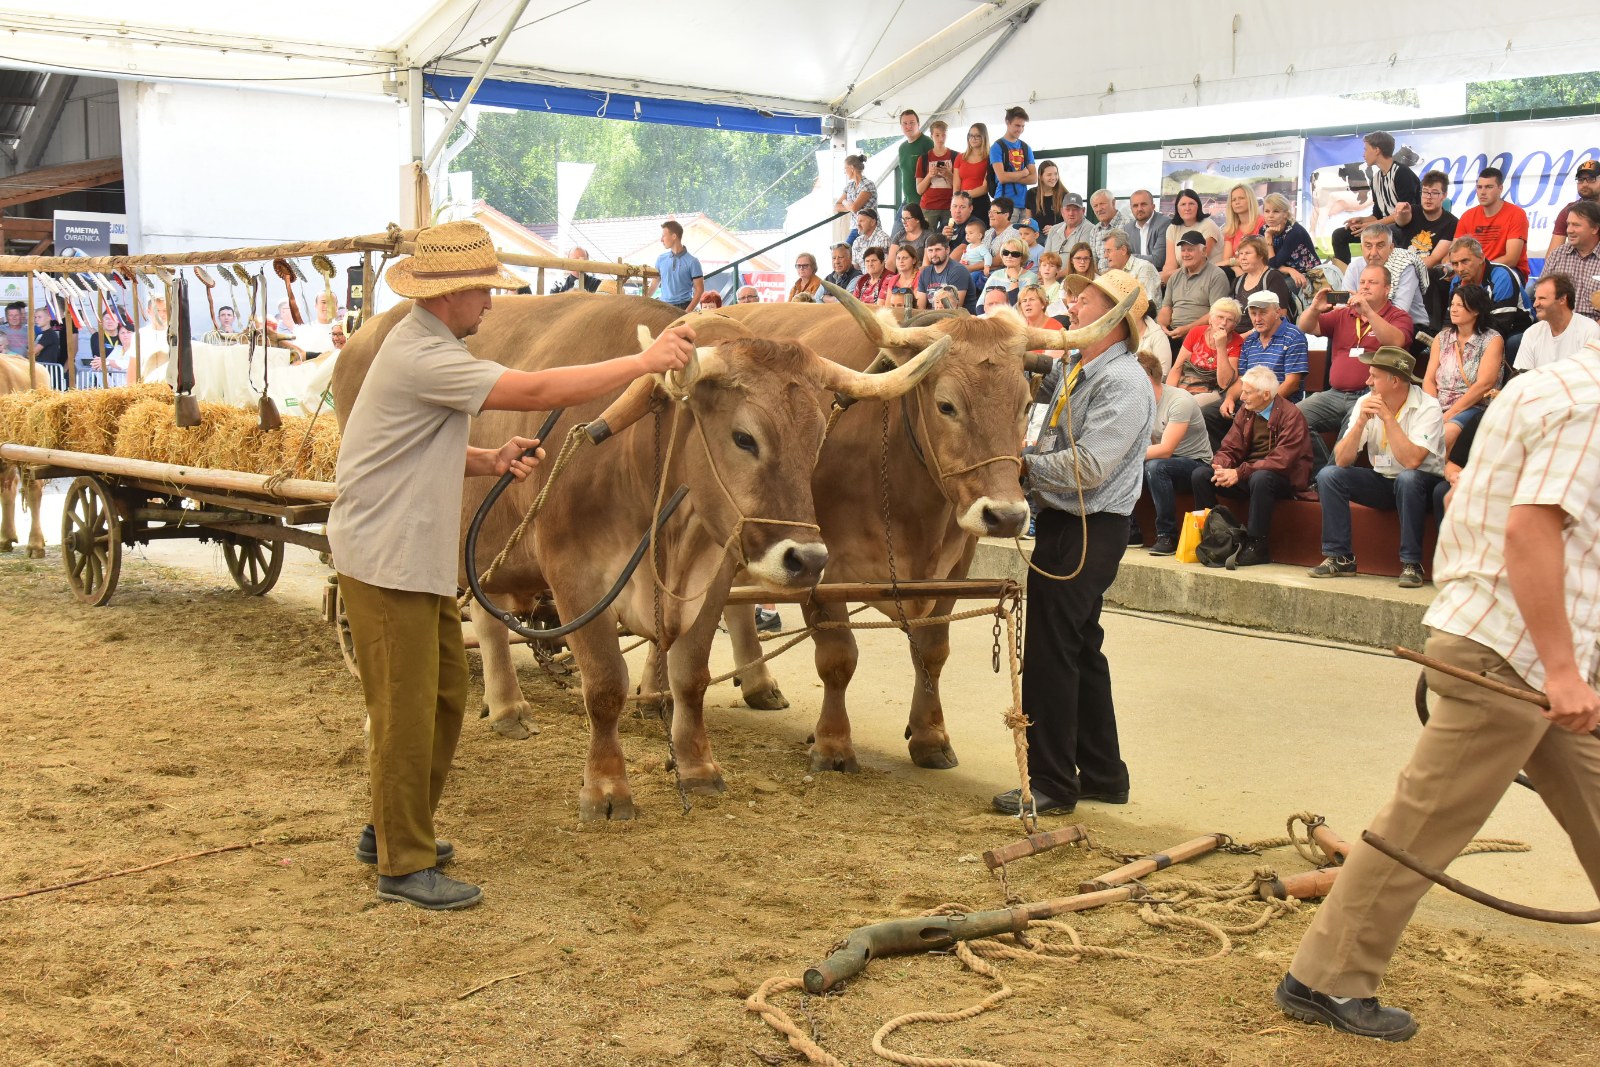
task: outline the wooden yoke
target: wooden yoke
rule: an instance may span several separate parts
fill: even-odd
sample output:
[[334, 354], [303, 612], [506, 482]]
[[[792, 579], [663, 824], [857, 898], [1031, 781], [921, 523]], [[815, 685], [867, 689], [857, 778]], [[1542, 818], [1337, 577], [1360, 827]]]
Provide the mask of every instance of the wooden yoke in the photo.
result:
[[1191, 840], [1160, 853], [1155, 853], [1124, 865], [1094, 880], [1082, 882], [1079, 891], [1085, 894], [1104, 890], [1123, 885], [1168, 868], [1175, 863], [1182, 862], [1212, 851], [1229, 842], [1226, 834], [1208, 834]]

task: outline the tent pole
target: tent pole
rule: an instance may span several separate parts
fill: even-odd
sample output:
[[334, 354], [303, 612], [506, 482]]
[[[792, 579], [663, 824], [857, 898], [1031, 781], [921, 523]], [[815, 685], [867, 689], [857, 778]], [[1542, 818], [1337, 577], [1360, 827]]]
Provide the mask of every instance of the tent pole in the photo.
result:
[[427, 155], [423, 165], [424, 171], [431, 170], [482, 82], [493, 65], [501, 49], [510, 36], [531, 0], [519, 0], [500, 33], [493, 41], [468, 86], [452, 110], [443, 130]]

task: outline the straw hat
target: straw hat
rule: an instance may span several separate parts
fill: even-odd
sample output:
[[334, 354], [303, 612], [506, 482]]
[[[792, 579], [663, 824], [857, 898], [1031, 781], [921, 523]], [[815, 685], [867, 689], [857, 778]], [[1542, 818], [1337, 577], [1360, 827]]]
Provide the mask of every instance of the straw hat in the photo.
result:
[[414, 255], [389, 267], [386, 277], [390, 288], [401, 297], [424, 299], [472, 289], [516, 289], [525, 285], [524, 281], [506, 272], [501, 266], [487, 230], [477, 222], [465, 220], [424, 228], [417, 234]]
[[1138, 279], [1124, 270], [1109, 270], [1089, 279], [1077, 274], [1069, 274], [1062, 281], [1074, 296], [1081, 294], [1086, 287], [1094, 286], [1109, 296], [1114, 306], [1119, 303], [1131, 292], [1138, 291], [1139, 295], [1127, 312], [1125, 320], [1129, 333], [1129, 348], [1137, 348], [1142, 339], [1144, 320], [1149, 310], [1149, 299]]

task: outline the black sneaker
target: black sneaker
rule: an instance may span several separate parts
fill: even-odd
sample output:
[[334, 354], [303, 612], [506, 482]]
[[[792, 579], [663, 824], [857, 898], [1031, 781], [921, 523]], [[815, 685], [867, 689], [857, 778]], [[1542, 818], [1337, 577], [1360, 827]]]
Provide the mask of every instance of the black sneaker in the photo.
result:
[[1414, 563], [1403, 563], [1398, 580], [1399, 588], [1422, 588], [1426, 583], [1420, 564]]
[[[1036, 790], [1032, 790], [1035, 812], [1040, 815], [1051, 814], [1071, 814], [1075, 809], [1075, 801], [1058, 801]], [[1001, 813], [1014, 816], [1019, 814], [1021, 790], [1017, 788], [998, 794], [992, 800], [993, 807]]]
[[756, 611], [756, 620], [758, 633], [773, 633], [780, 632], [783, 628], [780, 614], [776, 611], [771, 611], [758, 607]]
[[1142, 531], [1138, 523], [1130, 515], [1129, 531], [1127, 545], [1130, 547], [1143, 547], [1144, 543]]
[[[371, 823], [364, 827], [359, 836], [355, 852], [357, 858], [360, 862], [371, 865], [377, 865], [377, 852], [374, 827]], [[442, 867], [453, 859], [454, 849], [450, 842], [436, 839], [436, 866]]]
[[1154, 556], [1172, 556], [1176, 554], [1177, 548], [1177, 543], [1175, 538], [1163, 535], [1157, 537], [1153, 545], [1149, 550], [1148, 554]]
[[1353, 557], [1335, 557], [1329, 556], [1324, 559], [1322, 563], [1308, 572], [1309, 576], [1315, 578], [1331, 578], [1349, 576], [1354, 576], [1357, 572], [1356, 563]]
[[449, 878], [436, 868], [428, 868], [405, 876], [379, 876], [377, 894], [380, 899], [403, 902], [428, 910], [454, 910], [474, 906], [482, 900], [483, 892], [479, 886]]
[[1396, 1042], [1407, 1040], [1415, 1034], [1419, 1027], [1413, 1016], [1403, 1009], [1382, 1007], [1376, 998], [1334, 998], [1311, 989], [1287, 973], [1275, 990], [1274, 1000], [1288, 1016], [1309, 1023], [1324, 1023], [1336, 1030], [1358, 1036]]

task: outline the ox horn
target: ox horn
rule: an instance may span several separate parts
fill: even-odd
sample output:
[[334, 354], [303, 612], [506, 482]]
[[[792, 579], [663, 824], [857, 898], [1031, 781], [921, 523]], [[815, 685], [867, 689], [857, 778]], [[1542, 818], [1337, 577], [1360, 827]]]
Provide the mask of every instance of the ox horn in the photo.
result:
[[921, 350], [936, 342], [941, 333], [930, 327], [909, 327], [888, 323], [881, 319], [870, 309], [842, 288], [824, 280], [822, 285], [847, 311], [874, 346], [880, 348]]
[[[720, 377], [726, 373], [727, 366], [715, 347], [697, 347], [686, 366], [680, 371], [670, 371], [656, 376], [672, 397], [683, 397], [696, 382]], [[655, 339], [647, 327], [641, 324], [637, 328], [641, 351], [649, 347]]]
[[1142, 295], [1142, 290], [1135, 286], [1112, 310], [1090, 325], [1073, 330], [1051, 330], [1032, 327], [1025, 328], [1025, 342], [1027, 349], [1063, 350], [1081, 348], [1104, 338], [1122, 321], [1134, 304]]
[[818, 357], [822, 372], [820, 385], [853, 400], [884, 400], [896, 398], [917, 385], [948, 352], [953, 342], [952, 338], [945, 336], [937, 339], [904, 364], [884, 373], [869, 374], [857, 371], [823, 357]]

